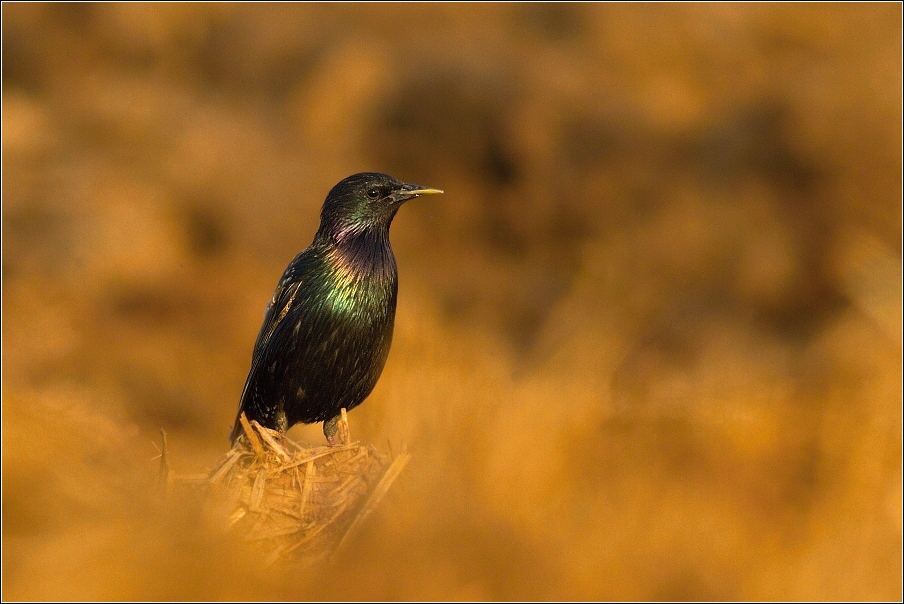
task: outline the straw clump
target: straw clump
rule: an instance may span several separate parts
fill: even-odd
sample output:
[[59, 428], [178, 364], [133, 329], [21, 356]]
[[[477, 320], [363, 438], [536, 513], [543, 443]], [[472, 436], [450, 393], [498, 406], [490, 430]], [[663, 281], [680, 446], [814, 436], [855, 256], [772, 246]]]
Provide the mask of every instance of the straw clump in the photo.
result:
[[207, 510], [212, 521], [239, 535], [262, 551], [268, 564], [280, 561], [312, 563], [327, 557], [343, 546], [376, 507], [410, 459], [410, 455], [404, 451], [394, 458], [372, 447], [350, 441], [344, 409], [339, 434], [345, 437], [342, 445], [308, 448], [241, 416], [244, 432], [220, 464], [208, 476], [182, 477], [181, 482], [194, 483], [208, 491]]

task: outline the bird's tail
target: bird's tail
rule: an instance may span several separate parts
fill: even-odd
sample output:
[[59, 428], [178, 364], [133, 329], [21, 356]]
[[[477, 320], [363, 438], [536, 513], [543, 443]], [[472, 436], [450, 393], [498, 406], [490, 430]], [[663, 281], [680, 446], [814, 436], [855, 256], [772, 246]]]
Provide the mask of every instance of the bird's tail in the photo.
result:
[[254, 360], [253, 358], [251, 371], [246, 379], [239, 402], [238, 412], [231, 432], [229, 438], [230, 442], [234, 445], [236, 441], [244, 432], [241, 421], [249, 394], [249, 388], [255, 368]]
[[244, 430], [241, 423], [242, 410], [240, 406], [239, 411], [230, 434], [229, 439], [232, 444], [234, 444], [240, 435], [244, 433]]

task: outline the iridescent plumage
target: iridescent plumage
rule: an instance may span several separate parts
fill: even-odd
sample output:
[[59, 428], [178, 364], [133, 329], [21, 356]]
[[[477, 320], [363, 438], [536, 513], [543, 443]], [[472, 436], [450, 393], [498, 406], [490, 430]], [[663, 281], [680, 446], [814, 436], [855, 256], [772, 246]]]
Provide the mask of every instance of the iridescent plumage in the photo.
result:
[[[397, 296], [397, 270], [387, 231], [399, 206], [410, 198], [442, 191], [403, 183], [385, 174], [363, 173], [345, 178], [329, 192], [321, 214], [321, 224], [311, 246], [296, 256], [282, 276], [267, 309], [254, 349], [251, 368], [241, 397], [239, 412], [267, 427], [283, 432], [296, 423], [324, 422], [324, 433], [332, 444], [341, 409], [353, 409], [369, 395], [383, 370], [391, 344]], [[238, 418], [231, 434], [233, 442], [242, 431]]]

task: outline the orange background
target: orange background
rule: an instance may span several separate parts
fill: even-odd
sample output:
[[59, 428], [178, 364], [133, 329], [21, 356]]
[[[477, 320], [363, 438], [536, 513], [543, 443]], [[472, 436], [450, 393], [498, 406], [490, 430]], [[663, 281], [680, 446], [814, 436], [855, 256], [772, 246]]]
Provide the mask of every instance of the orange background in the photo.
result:
[[[316, 4], [3, 4], [3, 598], [12, 599], [875, 599], [901, 598], [901, 7], [893, 3], [860, 5]], [[159, 427], [168, 431], [172, 466], [180, 473], [202, 472], [223, 455], [264, 308], [285, 265], [312, 240], [324, 195], [341, 177], [370, 169], [447, 191], [403, 206], [391, 230], [401, 283], [394, 347], [377, 390], [350, 416], [352, 436], [384, 448], [407, 445], [414, 458], [358, 541], [333, 568], [267, 568], [239, 542], [206, 531], [189, 502], [159, 503], [153, 490]], [[320, 445], [319, 425], [293, 429], [292, 436]]]

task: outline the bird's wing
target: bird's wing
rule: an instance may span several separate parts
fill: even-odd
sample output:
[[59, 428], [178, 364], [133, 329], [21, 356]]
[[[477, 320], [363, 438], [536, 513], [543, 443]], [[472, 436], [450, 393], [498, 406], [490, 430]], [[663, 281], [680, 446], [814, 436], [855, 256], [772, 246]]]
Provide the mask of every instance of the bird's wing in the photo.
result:
[[288, 313], [294, 304], [299, 289], [302, 284], [301, 280], [293, 280], [287, 271], [277, 286], [272, 299], [268, 302], [261, 328], [254, 346], [253, 361], [257, 361], [262, 351], [266, 346], [275, 330]]
[[[283, 274], [266, 309], [263, 322], [254, 347], [251, 366], [240, 398], [239, 415], [243, 411], [247, 400], [248, 390], [263, 363], [268, 344], [273, 334], [279, 325], [295, 305], [302, 302], [298, 297], [299, 292], [305, 283], [305, 275], [310, 273], [311, 265], [315, 263], [316, 259], [309, 249], [297, 256]], [[239, 425], [237, 420], [231, 439], [234, 439], [239, 429]]]

